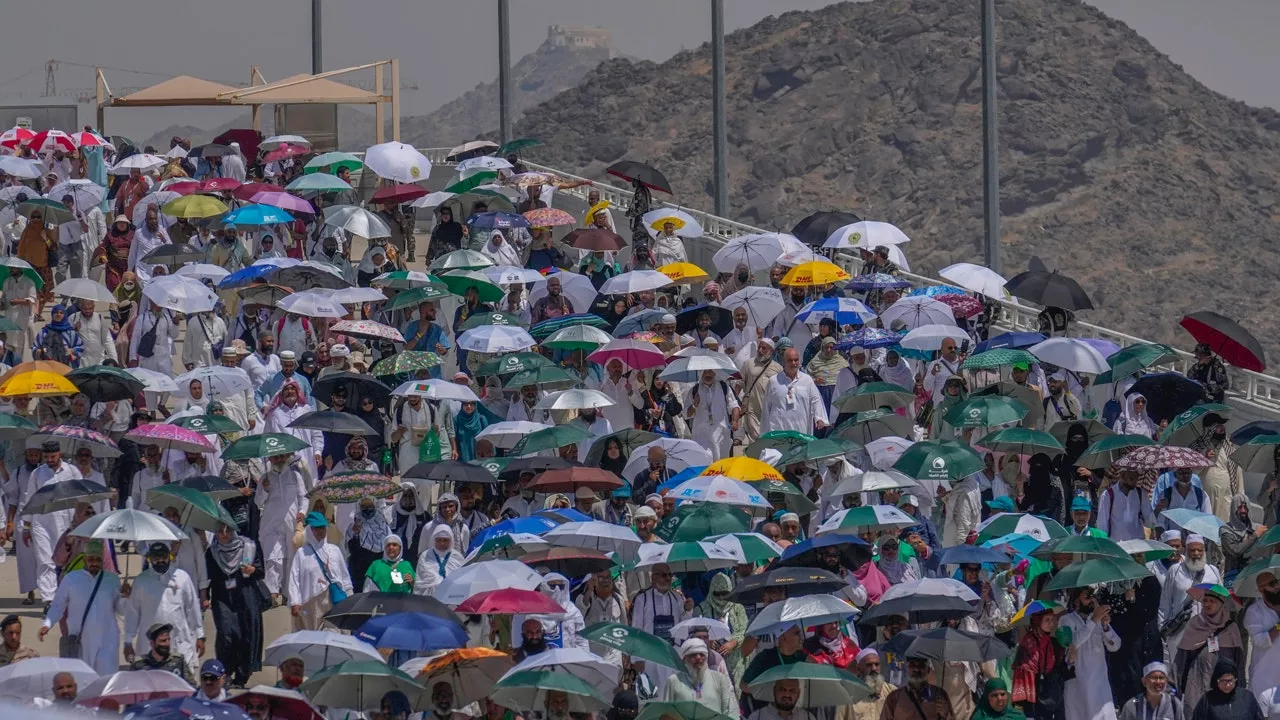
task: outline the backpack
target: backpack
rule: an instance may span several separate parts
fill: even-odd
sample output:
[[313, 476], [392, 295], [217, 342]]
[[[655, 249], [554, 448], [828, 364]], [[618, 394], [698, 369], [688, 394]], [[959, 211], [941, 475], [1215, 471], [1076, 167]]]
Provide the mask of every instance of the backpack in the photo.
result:
[[[728, 397], [729, 391], [727, 383], [723, 380], [718, 381], [724, 397], [726, 407], [728, 407]], [[701, 383], [694, 384], [691, 394], [691, 398], [696, 400], [699, 396], [699, 390]]]
[[[1196, 497], [1196, 501], [1197, 507], [1204, 507], [1205, 492], [1199, 487], [1192, 485], [1192, 490]], [[1172, 503], [1172, 493], [1175, 487], [1171, 485], [1163, 491], [1161, 497], [1166, 503], [1166, 507], [1170, 507]]]
[[46, 359], [52, 360], [65, 364], [70, 364], [70, 352], [62, 332], [58, 331], [45, 332], [41, 348]]

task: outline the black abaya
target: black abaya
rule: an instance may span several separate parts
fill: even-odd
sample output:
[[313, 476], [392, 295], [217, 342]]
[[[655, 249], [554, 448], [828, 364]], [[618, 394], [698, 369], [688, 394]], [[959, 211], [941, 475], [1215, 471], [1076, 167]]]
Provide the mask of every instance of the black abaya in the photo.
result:
[[257, 546], [254, 562], [254, 573], [246, 578], [237, 570], [231, 576], [224, 573], [215, 558], [212, 549], [206, 551], [206, 563], [209, 575], [210, 607], [216, 630], [215, 657], [222, 662], [227, 672], [228, 684], [245, 686], [253, 673], [261, 669], [264, 644], [263, 622], [262, 615], [267, 608], [258, 586], [265, 574], [261, 547]]

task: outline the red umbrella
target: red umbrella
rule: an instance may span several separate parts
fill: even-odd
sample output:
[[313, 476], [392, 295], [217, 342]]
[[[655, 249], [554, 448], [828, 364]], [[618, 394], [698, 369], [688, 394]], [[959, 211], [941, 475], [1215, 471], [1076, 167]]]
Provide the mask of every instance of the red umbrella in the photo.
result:
[[95, 133], [87, 131], [81, 131], [71, 135], [72, 140], [80, 147], [98, 147], [111, 145], [106, 139]]
[[240, 187], [241, 183], [233, 178], [223, 177], [207, 178], [200, 186], [200, 192], [220, 192], [233, 191]]
[[263, 156], [263, 162], [272, 162], [288, 158], [293, 157], [311, 154], [312, 150], [308, 147], [301, 145], [284, 143], [269, 151]]
[[517, 559], [532, 568], [545, 567], [569, 577], [578, 577], [613, 568], [615, 562], [599, 550], [570, 547], [554, 547], [549, 549], [523, 555]]
[[261, 192], [277, 192], [281, 190], [281, 186], [258, 182], [249, 182], [241, 185], [233, 190], [232, 194], [235, 199], [247, 201], [251, 201], [252, 197]]
[[161, 190], [167, 191], [171, 191], [183, 196], [192, 194], [201, 191], [201, 182], [191, 179], [184, 178], [179, 182], [175, 182], [164, 186]]
[[558, 492], [572, 493], [581, 487], [597, 490], [612, 490], [623, 486], [624, 482], [614, 473], [602, 469], [582, 466], [548, 470], [535, 477], [526, 489], [547, 493]]
[[17, 149], [21, 144], [25, 144], [35, 136], [34, 132], [28, 129], [15, 126], [7, 130], [0, 134], [0, 146], [13, 150]]
[[402, 204], [426, 196], [427, 190], [417, 185], [403, 184], [396, 184], [392, 185], [386, 185], [377, 189], [370, 200], [374, 204]]
[[950, 307], [957, 316], [966, 318], [973, 317], [982, 313], [983, 309], [982, 303], [975, 298], [968, 295], [946, 294], [935, 296], [934, 299]]
[[29, 145], [35, 152], [51, 151], [57, 149], [73, 154], [76, 150], [75, 143], [71, 136], [61, 130], [47, 130], [36, 134], [31, 138]]
[[1206, 344], [1227, 362], [1237, 367], [1261, 373], [1266, 367], [1264, 351], [1259, 342], [1254, 336], [1237, 323], [1215, 312], [1203, 311], [1184, 316], [1180, 323], [1198, 342]]
[[468, 598], [458, 605], [454, 612], [465, 615], [495, 615], [540, 614], [560, 615], [565, 610], [549, 597], [537, 591], [509, 588], [478, 593]]
[[1203, 468], [1212, 466], [1214, 462], [1202, 454], [1186, 447], [1156, 445], [1137, 447], [1112, 464], [1118, 469], [1147, 470], [1156, 470], [1186, 468]]

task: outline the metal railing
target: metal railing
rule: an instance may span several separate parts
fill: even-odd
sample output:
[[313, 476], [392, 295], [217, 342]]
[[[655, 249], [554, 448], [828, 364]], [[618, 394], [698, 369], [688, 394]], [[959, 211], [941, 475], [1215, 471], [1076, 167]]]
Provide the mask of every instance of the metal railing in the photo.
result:
[[[729, 240], [742, 235], [766, 233], [770, 231], [686, 207], [664, 202], [661, 206], [681, 210], [690, 214], [703, 226], [705, 237], [687, 243], [690, 261], [703, 268], [712, 266], [711, 257]], [[1280, 378], [1228, 366], [1232, 388], [1228, 394], [1228, 401], [1247, 405], [1255, 411], [1280, 417]], [[537, 163], [523, 161], [526, 167], [572, 180], [590, 180], [594, 183], [562, 191], [584, 200], [590, 190], [598, 191], [601, 198], [620, 208], [630, 203], [633, 194], [631, 190], [580, 176]], [[1037, 331], [1039, 308], [999, 300], [1002, 312], [998, 325], [1011, 330]], [[1073, 321], [1070, 326], [1072, 336], [1103, 339], [1124, 346], [1152, 341], [1086, 322]], [[445, 160], [449, 148], [419, 148], [435, 165], [448, 166], [454, 164]], [[1192, 354], [1178, 349], [1179, 360], [1165, 367], [1185, 374], [1195, 360]], [[919, 285], [947, 284], [942, 280], [903, 271], [901, 277]], [[849, 254], [840, 259], [846, 268], [856, 272], [855, 258]]]

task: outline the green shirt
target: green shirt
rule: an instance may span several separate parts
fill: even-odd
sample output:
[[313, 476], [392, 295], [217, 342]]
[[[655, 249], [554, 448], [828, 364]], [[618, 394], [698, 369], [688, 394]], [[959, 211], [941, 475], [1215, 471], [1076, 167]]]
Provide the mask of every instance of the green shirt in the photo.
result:
[[[381, 557], [369, 565], [365, 578], [371, 579], [379, 591], [395, 593], [411, 593], [413, 589], [412, 574], [414, 569], [407, 561], [402, 559], [396, 562], [394, 566]], [[400, 582], [393, 582], [392, 571], [400, 573]]]

